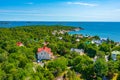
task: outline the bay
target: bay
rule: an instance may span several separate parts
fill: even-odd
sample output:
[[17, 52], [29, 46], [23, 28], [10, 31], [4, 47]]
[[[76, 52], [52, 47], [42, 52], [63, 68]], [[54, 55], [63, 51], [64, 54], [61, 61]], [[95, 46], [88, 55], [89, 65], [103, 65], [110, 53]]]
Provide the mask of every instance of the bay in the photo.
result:
[[74, 31], [68, 32], [71, 34], [78, 34], [89, 35], [94, 36], [96, 35], [101, 37], [102, 38], [109, 38], [117, 42], [120, 42], [120, 22], [69, 22], [65, 21], [67, 22], [61, 21], [0, 21], [0, 27], [4, 27], [6, 28], [19, 26], [23, 26], [38, 25], [61, 25], [68, 26], [81, 27], [85, 29], [83, 30], [78, 31]]

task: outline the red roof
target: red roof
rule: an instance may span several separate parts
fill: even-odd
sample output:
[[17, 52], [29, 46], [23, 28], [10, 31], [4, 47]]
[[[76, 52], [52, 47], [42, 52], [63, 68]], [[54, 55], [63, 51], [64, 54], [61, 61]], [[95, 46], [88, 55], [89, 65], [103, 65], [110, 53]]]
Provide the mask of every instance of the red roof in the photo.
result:
[[22, 42], [17, 42], [16, 45], [19, 46], [23, 46]]
[[52, 53], [50, 48], [46, 47], [41, 47], [43, 48], [38, 48], [38, 52], [44, 51], [47, 52], [47, 53], [52, 55], [54, 53]]

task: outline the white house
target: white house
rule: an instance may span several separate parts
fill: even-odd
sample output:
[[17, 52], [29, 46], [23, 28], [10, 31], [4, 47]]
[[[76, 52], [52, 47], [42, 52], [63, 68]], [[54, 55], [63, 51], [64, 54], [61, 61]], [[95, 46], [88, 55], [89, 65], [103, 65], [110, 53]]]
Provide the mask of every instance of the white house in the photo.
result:
[[120, 42], [118, 42], [117, 41], [116, 46], [120, 46]]
[[118, 55], [120, 55], [120, 51], [113, 51], [111, 56], [114, 61], [117, 60], [116, 57]]
[[102, 44], [102, 41], [100, 40], [92, 40], [91, 43], [94, 44], [98, 45]]
[[84, 53], [84, 50], [83, 49], [79, 49], [71, 48], [70, 52], [71, 51], [72, 52], [76, 52], [80, 54], [81, 55], [85, 54]]
[[96, 56], [93, 58], [93, 62], [97, 62], [96, 61], [98, 58], [98, 56]]
[[62, 37], [58, 37], [58, 39], [62, 40], [64, 38]]
[[79, 40], [81, 39], [76, 39], [77, 42], [81, 41]]
[[[109, 55], [105, 55], [104, 57], [106, 62], [108, 62]], [[99, 56], [95, 56], [93, 59], [93, 62], [96, 62], [97, 59], [99, 59]]]
[[109, 39], [107, 38], [100, 38], [101, 41], [107, 41]]
[[108, 61], [109, 55], [105, 55], [105, 59], [107, 63]]
[[48, 60], [52, 58], [53, 54], [51, 51], [51, 49], [47, 47], [42, 47], [44, 48], [38, 48], [37, 55], [37, 62], [40, 62], [42, 60]]

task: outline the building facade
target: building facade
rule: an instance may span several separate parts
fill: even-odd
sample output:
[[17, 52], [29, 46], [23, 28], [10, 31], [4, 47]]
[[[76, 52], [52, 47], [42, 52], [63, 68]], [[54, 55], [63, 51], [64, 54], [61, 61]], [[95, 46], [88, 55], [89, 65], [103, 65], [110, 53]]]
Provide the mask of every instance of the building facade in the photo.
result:
[[44, 48], [38, 48], [37, 55], [37, 62], [40, 62], [42, 60], [48, 60], [52, 58], [53, 54], [51, 51], [51, 49], [47, 47], [42, 47]]

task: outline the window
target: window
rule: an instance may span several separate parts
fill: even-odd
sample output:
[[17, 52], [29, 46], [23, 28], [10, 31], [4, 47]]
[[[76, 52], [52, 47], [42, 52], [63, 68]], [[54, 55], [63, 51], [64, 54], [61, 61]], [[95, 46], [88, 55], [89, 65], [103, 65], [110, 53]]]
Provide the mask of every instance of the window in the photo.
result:
[[43, 53], [40, 54], [43, 55]]

